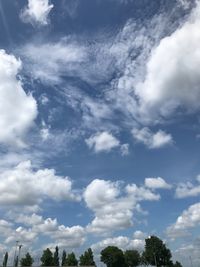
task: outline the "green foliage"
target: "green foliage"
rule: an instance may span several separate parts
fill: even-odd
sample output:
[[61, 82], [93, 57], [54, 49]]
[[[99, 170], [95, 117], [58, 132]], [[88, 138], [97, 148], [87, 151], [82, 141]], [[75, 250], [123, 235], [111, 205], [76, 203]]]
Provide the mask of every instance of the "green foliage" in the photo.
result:
[[145, 250], [143, 254], [143, 258], [144, 260], [147, 264], [159, 267], [164, 266], [171, 266], [172, 264], [171, 258], [172, 256], [170, 250], [167, 248], [166, 247], [162, 240], [155, 236], [151, 236], [151, 237], [146, 239], [145, 242]]
[[80, 260], [79, 265], [82, 266], [96, 266], [95, 261], [94, 263], [93, 253], [90, 247], [84, 254], [80, 256]]
[[54, 260], [53, 255], [50, 249], [48, 247], [47, 249], [43, 251], [43, 254], [41, 258], [42, 266], [54, 266]]
[[28, 253], [27, 252], [24, 258], [21, 258], [20, 262], [21, 266], [32, 266], [32, 265], [34, 261], [30, 254]]
[[3, 267], [6, 267], [7, 266], [8, 256], [8, 252], [6, 252], [4, 256], [3, 263]]
[[123, 252], [117, 247], [113, 246], [109, 246], [107, 247], [101, 251], [101, 261], [106, 264], [107, 267], [125, 267], [126, 265]]
[[64, 266], [66, 262], [66, 251], [64, 250], [63, 249], [62, 258], [61, 266]]
[[68, 253], [65, 263], [66, 266], [77, 266], [78, 264], [78, 260], [77, 260], [75, 255], [73, 252], [69, 254]]
[[54, 266], [59, 266], [59, 251], [58, 246], [56, 246], [53, 258], [54, 258]]
[[124, 256], [127, 267], [135, 267], [139, 265], [140, 263], [140, 255], [138, 251], [136, 250], [127, 250], [126, 252], [125, 250]]
[[181, 263], [177, 261], [176, 261], [174, 265], [173, 263], [173, 267], [182, 267]]

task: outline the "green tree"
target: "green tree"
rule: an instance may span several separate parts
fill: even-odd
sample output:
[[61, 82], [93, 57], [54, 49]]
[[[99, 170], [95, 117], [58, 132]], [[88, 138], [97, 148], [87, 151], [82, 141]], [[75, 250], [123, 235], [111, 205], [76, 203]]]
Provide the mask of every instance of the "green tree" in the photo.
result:
[[43, 251], [43, 254], [41, 258], [42, 266], [54, 266], [54, 260], [53, 255], [50, 249], [48, 247], [47, 249]]
[[21, 266], [32, 266], [32, 265], [34, 261], [30, 254], [28, 253], [27, 252], [24, 258], [21, 258], [20, 262]]
[[58, 246], [56, 246], [53, 258], [54, 258], [54, 266], [59, 266], [59, 251]]
[[64, 250], [63, 249], [62, 258], [61, 266], [64, 266], [66, 262], [66, 251]]
[[173, 267], [182, 267], [182, 264], [180, 262], [176, 261], [174, 265], [173, 263]]
[[136, 250], [126, 250], [124, 254], [125, 260], [127, 267], [135, 267], [139, 265], [140, 263], [140, 255], [138, 251]]
[[66, 260], [65, 264], [66, 263], [65, 265], [70, 266], [77, 266], [78, 264], [78, 260], [77, 260], [75, 255], [72, 251], [72, 253], [68, 254]]
[[115, 246], [109, 246], [107, 247], [101, 251], [101, 261], [108, 267], [126, 267], [126, 265], [124, 255], [122, 250]]
[[7, 266], [8, 256], [8, 252], [6, 252], [4, 256], [3, 263], [3, 267], [6, 267]]
[[164, 266], [171, 266], [172, 264], [171, 258], [172, 256], [170, 251], [163, 242], [162, 240], [155, 236], [148, 237], [150, 238], [145, 239], [145, 250], [143, 254], [143, 258], [145, 259], [145, 262], [151, 265], [159, 267]]
[[85, 253], [81, 255], [80, 258], [79, 265], [82, 266], [96, 266], [95, 262], [94, 261], [93, 253], [91, 248], [88, 249], [88, 250], [84, 252]]

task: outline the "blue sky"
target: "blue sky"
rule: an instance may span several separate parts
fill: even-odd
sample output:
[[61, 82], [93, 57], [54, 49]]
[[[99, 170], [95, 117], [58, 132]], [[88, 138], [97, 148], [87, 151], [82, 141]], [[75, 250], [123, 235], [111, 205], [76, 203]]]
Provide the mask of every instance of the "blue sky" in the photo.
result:
[[199, 265], [200, 185], [199, 152], [200, 148], [199, 104], [200, 98], [200, 52], [199, 48], [200, 36], [200, 2], [183, 0], [170, 1], [158, 0], [69, 0], [52, 1], [43, 0], [0, 0], [0, 124], [1, 128], [0, 137], [0, 216], [0, 248], [1, 256], [9, 250], [11, 263], [16, 239], [23, 244], [22, 254], [29, 250], [37, 260], [43, 249], [47, 247], [54, 248], [57, 244], [61, 250], [75, 251], [78, 257], [87, 247], [92, 247], [97, 261], [101, 249], [108, 245], [116, 245], [123, 249], [134, 248], [142, 251], [145, 237], [154, 234], [163, 239], [173, 252], [173, 258], [181, 261], [187, 267], [189, 263], [189, 256], [192, 256], [194, 267]]

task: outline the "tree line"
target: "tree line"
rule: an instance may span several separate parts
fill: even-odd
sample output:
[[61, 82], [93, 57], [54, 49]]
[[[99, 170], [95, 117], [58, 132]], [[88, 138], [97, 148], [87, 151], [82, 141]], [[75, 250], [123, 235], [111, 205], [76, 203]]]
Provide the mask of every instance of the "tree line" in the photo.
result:
[[[116, 246], [109, 246], [105, 248], [101, 251], [101, 255], [100, 260], [108, 267], [136, 267], [141, 265], [145, 266], [168, 267], [182, 267], [181, 263], [177, 261], [173, 264], [171, 251], [167, 248], [165, 244], [162, 240], [155, 236], [151, 236], [145, 240], [145, 245], [144, 250], [141, 254], [136, 250], [129, 250], [123, 251]], [[44, 250], [41, 259], [40, 257], [41, 265], [42, 266], [96, 266], [94, 259], [93, 252], [91, 248], [90, 248], [83, 253], [78, 260], [73, 252], [67, 254], [65, 250], [63, 250], [61, 260], [60, 262], [59, 249], [56, 245], [54, 253], [48, 248]], [[34, 260], [28, 251], [25, 256], [20, 260], [20, 265], [23, 267], [28, 266], [32, 266]], [[3, 267], [7, 267], [8, 255], [7, 251], [3, 260]], [[17, 267], [18, 266], [18, 262], [14, 265]]]

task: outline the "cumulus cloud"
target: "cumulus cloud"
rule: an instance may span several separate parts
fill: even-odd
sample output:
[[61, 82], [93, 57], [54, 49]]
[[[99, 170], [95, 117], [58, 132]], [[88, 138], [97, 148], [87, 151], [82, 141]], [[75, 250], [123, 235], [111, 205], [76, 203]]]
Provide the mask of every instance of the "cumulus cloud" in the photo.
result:
[[197, 204], [190, 205], [188, 209], [183, 211], [183, 212], [177, 219], [175, 223], [167, 228], [167, 233], [169, 237], [173, 238], [185, 236], [189, 234], [188, 230], [197, 226], [200, 225], [200, 212], [199, 214], [200, 207], [200, 203], [195, 203]]
[[170, 189], [172, 186], [166, 182], [163, 178], [159, 177], [157, 178], [146, 178], [145, 181], [145, 186], [149, 188], [156, 189]]
[[102, 152], [109, 152], [114, 148], [119, 147], [120, 143], [118, 139], [111, 134], [111, 133], [104, 131], [105, 132], [98, 133], [85, 140], [86, 142], [86, 143], [90, 149], [95, 149], [93, 150], [97, 153]]
[[[199, 69], [198, 67], [200, 63], [199, 50], [199, 46], [200, 36], [199, 31], [200, 21], [199, 16], [200, 4], [199, 1], [189, 20], [184, 23], [182, 27], [179, 28], [169, 36], [162, 39], [157, 47], [152, 50], [150, 58], [147, 64], [147, 73], [144, 82], [138, 84], [135, 91], [140, 99], [140, 112], [155, 119], [155, 116], [168, 116], [179, 107], [182, 107], [188, 111], [194, 111], [199, 109], [200, 90], [199, 84], [200, 80], [199, 75]], [[186, 1], [181, 1], [187, 3]]]
[[61, 177], [56, 175], [54, 169], [43, 169], [36, 171], [33, 170], [30, 162], [26, 161], [21, 163], [14, 168], [10, 170], [3, 171], [0, 175], [0, 201], [1, 205], [14, 205], [33, 206], [40, 203], [45, 199], [49, 198], [56, 201], [67, 200], [75, 200], [80, 199], [72, 192], [72, 183], [68, 177]]
[[178, 184], [177, 188], [176, 189], [175, 196], [178, 198], [195, 197], [199, 195], [200, 195], [200, 183], [199, 185], [200, 181], [199, 177], [198, 175], [196, 181], [197, 179], [198, 184], [194, 184], [190, 182], [182, 183]]
[[48, 24], [49, 21], [48, 18], [50, 12], [54, 6], [55, 5], [51, 4], [49, 0], [28, 0], [28, 4], [27, 5], [21, 13], [20, 16], [23, 22], [28, 23], [30, 23], [34, 25], [36, 24], [43, 25], [43, 26]]
[[149, 128], [145, 127], [141, 129], [138, 129], [136, 128], [132, 130], [132, 134], [134, 138], [137, 142], [143, 143], [145, 145], [150, 149], [158, 149], [171, 144], [173, 143], [173, 139], [171, 135], [164, 132], [165, 131], [160, 130], [154, 134]]
[[37, 115], [37, 105], [35, 100], [31, 95], [27, 95], [23, 89], [22, 84], [18, 77], [22, 64], [20, 60], [16, 58], [12, 55], [7, 54], [4, 50], [0, 50], [0, 77], [1, 81], [0, 88], [0, 100], [1, 104], [0, 109], [0, 125], [1, 129], [0, 136], [0, 143], [17, 145], [20, 146], [25, 146], [22, 140], [25, 134], [32, 125]]
[[139, 251], [143, 250], [145, 242], [144, 243], [144, 239], [138, 239], [132, 238], [132, 239], [125, 236], [117, 236], [119, 237], [108, 238], [101, 241], [97, 243], [92, 245], [91, 247], [94, 251], [96, 253], [100, 253], [101, 250], [108, 246], [116, 246], [123, 250], [134, 249], [139, 250]]
[[[91, 232], [99, 234], [103, 234], [114, 231], [118, 229], [124, 229], [133, 225], [132, 216], [133, 218], [133, 211], [138, 211], [138, 206], [139, 202], [144, 201], [155, 201], [160, 199], [159, 195], [154, 193], [150, 190], [144, 187], [137, 187], [135, 184], [127, 185], [124, 190], [121, 187], [119, 182], [114, 182], [96, 179], [89, 184], [85, 190], [84, 195], [84, 199], [88, 208], [89, 208], [95, 213], [95, 217], [92, 222], [88, 225], [87, 230]], [[125, 194], [122, 192], [125, 191]]]

